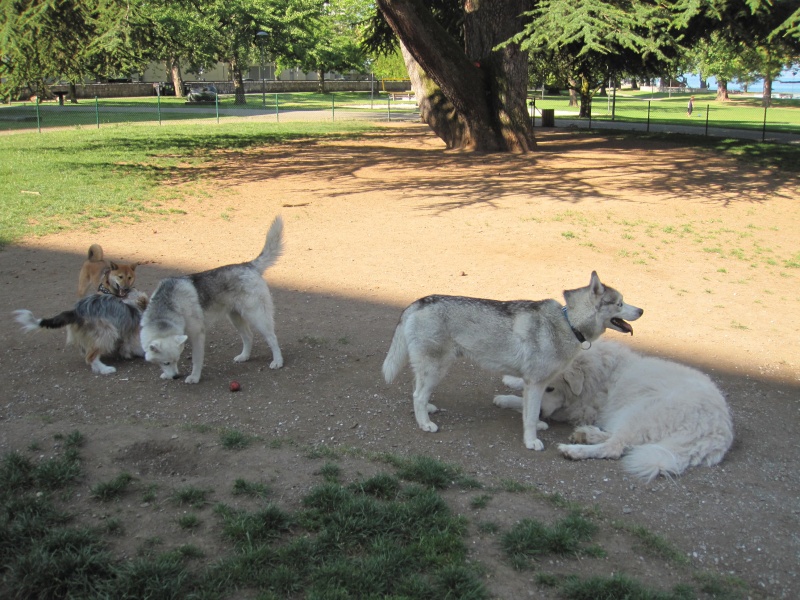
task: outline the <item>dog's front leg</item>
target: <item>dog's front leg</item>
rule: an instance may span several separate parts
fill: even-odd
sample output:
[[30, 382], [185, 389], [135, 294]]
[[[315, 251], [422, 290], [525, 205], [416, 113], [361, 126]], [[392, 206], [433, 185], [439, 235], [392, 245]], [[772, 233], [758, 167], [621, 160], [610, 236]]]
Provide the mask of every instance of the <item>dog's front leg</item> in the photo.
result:
[[523, 404], [522, 408], [523, 415], [524, 441], [526, 448], [537, 451], [544, 450], [544, 445], [538, 438], [538, 428], [542, 399], [547, 384], [537, 382], [525, 381], [523, 392]]
[[204, 359], [205, 329], [190, 333], [190, 338], [192, 349], [192, 371], [190, 375], [186, 377], [185, 382], [191, 384], [200, 382]]

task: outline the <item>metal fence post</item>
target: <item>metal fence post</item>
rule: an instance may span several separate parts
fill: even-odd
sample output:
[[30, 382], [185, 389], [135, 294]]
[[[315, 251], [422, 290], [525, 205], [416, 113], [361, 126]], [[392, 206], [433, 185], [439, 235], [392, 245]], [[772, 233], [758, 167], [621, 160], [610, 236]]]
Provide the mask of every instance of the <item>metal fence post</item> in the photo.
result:
[[389, 94], [387, 97], [387, 121], [391, 121], [391, 97]]
[[332, 103], [331, 107], [332, 111], [332, 121], [335, 122], [335, 95], [331, 92], [331, 97]]
[[41, 134], [41, 121], [40, 110], [38, 94], [36, 97], [35, 106], [37, 125], [37, 132]]
[[218, 125], [219, 123], [219, 94], [215, 94], [215, 103], [216, 121]]
[[279, 104], [278, 95], [276, 92], [275, 97], [275, 103], [276, 119], [276, 123], [280, 122], [279, 121]]
[[764, 114], [762, 132], [762, 143], [765, 142], [766, 132], [766, 128], [767, 114], [768, 106], [764, 106]]
[[96, 122], [96, 126], [99, 130], [100, 127], [100, 123], [99, 106], [98, 96], [95, 96], [95, 106]]
[[648, 100], [647, 119], [647, 121], [646, 132], [649, 133], [650, 127], [650, 118], [651, 102], [652, 101]]
[[160, 126], [161, 124], [161, 118], [160, 97], [161, 99], [160, 90], [160, 86], [156, 86], [157, 94], [157, 106], [158, 120]]
[[705, 129], [705, 135], [708, 136], [709, 116], [710, 109], [710, 105], [707, 104], [706, 114]]

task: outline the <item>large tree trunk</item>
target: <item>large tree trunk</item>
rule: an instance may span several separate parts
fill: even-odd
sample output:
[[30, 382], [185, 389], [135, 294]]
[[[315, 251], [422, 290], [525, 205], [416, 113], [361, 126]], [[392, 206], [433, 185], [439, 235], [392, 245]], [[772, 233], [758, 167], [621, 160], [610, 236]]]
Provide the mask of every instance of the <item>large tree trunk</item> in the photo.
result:
[[400, 46], [405, 65], [417, 100], [421, 120], [429, 125], [435, 134], [444, 141], [448, 149], [458, 147], [458, 143], [462, 138], [466, 124], [433, 80], [428, 77], [401, 41]]
[[461, 48], [436, 21], [421, 0], [377, 0], [378, 7], [418, 68], [418, 81], [414, 90], [420, 103], [421, 116], [445, 142], [449, 148], [466, 150], [527, 152], [535, 143], [526, 106], [527, 56], [513, 43], [498, 51], [492, 49], [519, 31], [522, 25], [519, 15], [529, 7], [529, 0], [465, 0], [465, 48]]
[[69, 82], [68, 86], [68, 95], [70, 103], [76, 104], [78, 103], [77, 94], [76, 84], [73, 82]]
[[183, 97], [183, 83], [179, 60], [175, 56], [167, 60], [167, 69], [174, 88], [174, 95], [177, 97]]
[[768, 73], [764, 77], [763, 89], [762, 100], [762, 105], [765, 109], [771, 106], [772, 86], [772, 75]]
[[234, 91], [234, 104], [239, 105], [246, 105], [246, 96], [240, 62], [234, 57], [229, 62], [231, 78], [233, 83]]
[[318, 93], [323, 94], [325, 93], [325, 74], [324, 70], [320, 69], [317, 73], [318, 73], [318, 85], [317, 87]]
[[729, 101], [727, 86], [727, 80], [719, 78], [717, 80], [717, 94], [715, 99], [718, 101]]

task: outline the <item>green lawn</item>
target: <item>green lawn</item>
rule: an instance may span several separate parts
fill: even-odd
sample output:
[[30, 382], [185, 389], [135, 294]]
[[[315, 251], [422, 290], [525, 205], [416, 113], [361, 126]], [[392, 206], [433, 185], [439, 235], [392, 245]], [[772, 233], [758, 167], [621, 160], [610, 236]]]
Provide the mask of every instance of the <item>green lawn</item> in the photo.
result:
[[376, 91], [373, 95], [368, 92], [346, 92], [327, 94], [311, 93], [247, 94], [245, 104], [236, 104], [233, 95], [220, 95], [218, 104], [191, 105], [183, 98], [165, 96], [160, 98], [154, 96], [129, 98], [82, 99], [76, 105], [66, 101], [62, 107], [55, 101], [42, 102], [38, 105], [28, 102], [0, 105], [0, 131], [25, 130], [59, 127], [99, 127], [114, 123], [155, 122], [202, 119], [226, 120], [235, 117], [283, 114], [293, 111], [329, 111], [331, 120], [335, 119], [335, 112], [356, 110], [373, 114], [375, 120], [386, 120], [388, 110], [398, 113], [417, 110], [414, 101], [394, 101], [389, 103], [387, 96]]
[[184, 166], [215, 159], [215, 151], [281, 143], [292, 139], [312, 137], [353, 136], [373, 127], [367, 122], [264, 123], [238, 122], [220, 125], [189, 123], [167, 127], [116, 126], [97, 129], [77, 129], [5, 136], [0, 149], [0, 247], [24, 236], [46, 234], [66, 228], [112, 220], [137, 219], [148, 213], [167, 211], [161, 204], [166, 194], [161, 184], [167, 180], [192, 177], [192, 171]]
[[[617, 93], [616, 98], [610, 96], [595, 96], [592, 105], [592, 119], [600, 121], [613, 119], [620, 121], [644, 123], [649, 119], [651, 123], [694, 125], [700, 130], [705, 128], [707, 117], [709, 127], [762, 130], [765, 122], [768, 130], [800, 134], [800, 100], [774, 99], [771, 106], [766, 112], [761, 105], [761, 99], [742, 94], [730, 96], [730, 102], [715, 101], [716, 93], [694, 94], [694, 110], [691, 119], [685, 115], [690, 93], [674, 94], [624, 91]], [[569, 107], [569, 96], [539, 96], [534, 97], [538, 117], [540, 109], [555, 109], [557, 118], [578, 118], [578, 107]]]

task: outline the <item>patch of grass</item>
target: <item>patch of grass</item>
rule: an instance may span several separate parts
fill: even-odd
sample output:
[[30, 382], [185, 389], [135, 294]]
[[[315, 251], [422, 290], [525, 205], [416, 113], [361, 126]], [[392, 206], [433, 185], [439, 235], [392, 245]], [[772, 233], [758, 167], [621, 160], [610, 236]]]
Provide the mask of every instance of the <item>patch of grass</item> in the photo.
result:
[[270, 489], [266, 484], [257, 482], [249, 482], [240, 478], [235, 481], [233, 486], [232, 493], [235, 495], [243, 495], [258, 498], [266, 498], [270, 493]]
[[676, 586], [671, 592], [650, 589], [639, 582], [624, 575], [615, 575], [611, 577], [594, 577], [583, 579], [575, 577], [569, 578], [560, 589], [561, 594], [569, 600], [695, 600], [696, 596], [690, 586], [681, 585]]
[[220, 435], [220, 443], [225, 449], [232, 450], [240, 450], [248, 448], [254, 439], [252, 437], [237, 430], [225, 430]]
[[701, 573], [695, 573], [693, 577], [699, 586], [699, 590], [717, 600], [743, 600], [748, 597], [746, 582], [736, 577], [706, 572]]
[[460, 470], [456, 468], [424, 455], [419, 455], [406, 459], [400, 460], [397, 466], [397, 474], [402, 479], [438, 489], [445, 489], [454, 483], [460, 474]]
[[208, 502], [208, 497], [211, 493], [211, 490], [207, 490], [191, 486], [187, 486], [173, 491], [170, 498], [174, 503], [180, 506], [188, 505], [196, 509], [203, 508]]
[[482, 509], [487, 507], [492, 497], [487, 494], [483, 494], [471, 498], [470, 503], [471, 508], [476, 509]]
[[337, 483], [341, 476], [341, 467], [340, 467], [334, 463], [329, 462], [322, 466], [318, 473], [320, 475], [327, 481]]
[[119, 499], [127, 490], [130, 484], [134, 480], [133, 476], [124, 471], [108, 482], [100, 482], [91, 488], [91, 496], [96, 499], [105, 502]]
[[135, 221], [139, 215], [170, 213], [156, 205], [175, 192], [165, 189], [164, 183], [170, 181], [191, 184], [201, 178], [202, 166], [217, 161], [221, 150], [249, 148], [283, 143], [298, 139], [352, 137], [374, 128], [372, 124], [347, 122], [246, 123], [224, 123], [214, 127], [193, 123], [181, 124], [181, 129], [119, 125], [110, 127], [27, 133], [5, 137], [0, 149], [0, 212], [4, 217], [0, 222], [0, 247], [31, 235], [42, 235], [68, 229], [121, 221]]
[[645, 550], [650, 554], [670, 561], [676, 564], [685, 565], [690, 562], [687, 557], [663, 538], [651, 532], [646, 528], [639, 525], [635, 525], [619, 521], [613, 521], [612, 526], [616, 528], [627, 532], [637, 538]]
[[195, 513], [189, 513], [178, 517], [177, 522], [178, 526], [182, 529], [187, 530], [192, 530], [198, 528], [201, 524], [201, 520]]
[[[584, 542], [589, 540], [594, 536], [598, 529], [596, 525], [578, 513], [572, 513], [551, 527], [532, 519], [524, 519], [502, 536], [501, 544], [503, 549], [516, 569], [523, 569], [528, 567], [532, 559], [550, 554], [565, 555], [578, 555], [585, 552]], [[591, 552], [593, 556], [597, 556], [597, 548], [593, 548]]]

